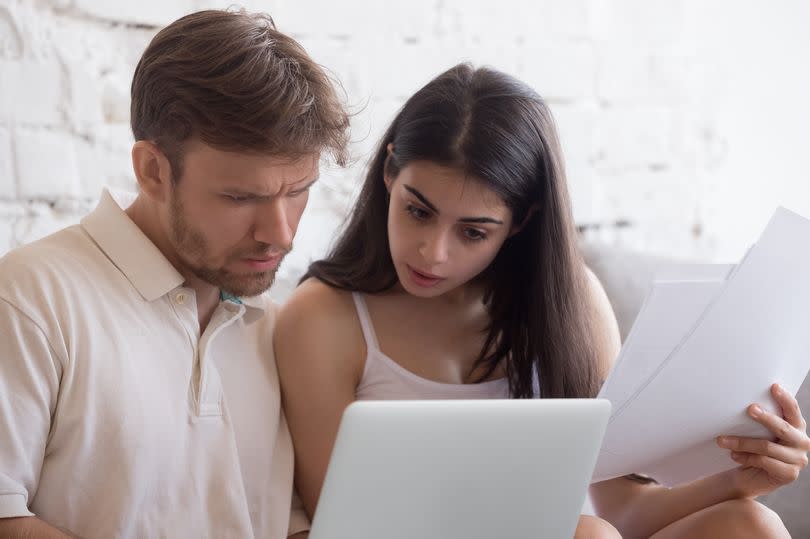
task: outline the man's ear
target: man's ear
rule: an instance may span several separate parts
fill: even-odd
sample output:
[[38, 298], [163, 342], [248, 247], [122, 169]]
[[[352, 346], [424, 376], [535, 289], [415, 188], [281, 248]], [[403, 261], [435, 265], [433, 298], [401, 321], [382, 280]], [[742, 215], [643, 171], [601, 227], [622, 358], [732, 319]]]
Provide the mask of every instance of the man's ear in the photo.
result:
[[171, 166], [167, 157], [154, 143], [144, 140], [140, 140], [133, 145], [131, 153], [133, 168], [140, 190], [153, 200], [160, 202], [167, 200], [171, 188], [172, 176]]
[[513, 224], [508, 236], [506, 237], [510, 238], [515, 235], [519, 233], [528, 223], [534, 215], [539, 209], [539, 204], [533, 204], [529, 209], [526, 215], [523, 220], [519, 223]]

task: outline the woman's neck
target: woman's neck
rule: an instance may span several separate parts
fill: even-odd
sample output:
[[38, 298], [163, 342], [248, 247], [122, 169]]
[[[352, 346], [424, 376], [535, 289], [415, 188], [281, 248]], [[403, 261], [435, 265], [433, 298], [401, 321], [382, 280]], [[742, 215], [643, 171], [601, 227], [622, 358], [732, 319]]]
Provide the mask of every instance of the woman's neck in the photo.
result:
[[482, 284], [470, 282], [458, 287], [438, 296], [429, 298], [419, 298], [410, 294], [398, 282], [390, 291], [390, 293], [408, 296], [422, 303], [449, 308], [460, 309], [465, 310], [471, 308], [477, 308], [482, 304], [484, 293], [484, 288]]

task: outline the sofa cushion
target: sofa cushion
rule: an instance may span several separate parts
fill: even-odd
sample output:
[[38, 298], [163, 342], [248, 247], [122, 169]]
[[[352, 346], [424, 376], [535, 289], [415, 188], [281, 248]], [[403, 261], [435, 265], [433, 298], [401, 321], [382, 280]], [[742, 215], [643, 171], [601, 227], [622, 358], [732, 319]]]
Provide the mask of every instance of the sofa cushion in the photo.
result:
[[[602, 283], [616, 315], [622, 339], [625, 339], [640, 309], [657, 271], [667, 264], [684, 261], [665, 257], [624, 250], [593, 242], [582, 242], [581, 249], [586, 263]], [[810, 505], [810, 473], [806, 469], [797, 481], [764, 497], [760, 501], [778, 513], [793, 537], [810, 537], [810, 513], [807, 509]], [[797, 397], [805, 418], [810, 418], [810, 376], [798, 391]]]

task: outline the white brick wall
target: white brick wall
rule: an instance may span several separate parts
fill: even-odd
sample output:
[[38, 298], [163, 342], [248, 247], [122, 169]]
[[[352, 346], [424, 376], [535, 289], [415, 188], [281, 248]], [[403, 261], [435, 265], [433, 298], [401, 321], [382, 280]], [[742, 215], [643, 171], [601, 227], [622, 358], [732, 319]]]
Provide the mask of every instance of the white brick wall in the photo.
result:
[[80, 198], [83, 194], [80, 189], [79, 177], [73, 138], [70, 133], [54, 129], [18, 127], [13, 131], [15, 148], [14, 155], [17, 176], [18, 196], [22, 199], [36, 199], [55, 200]]
[[106, 21], [114, 21], [132, 24], [162, 26], [183, 15], [198, 8], [193, 0], [172, 0], [168, 2], [161, 0], [140, 0], [136, 2], [96, 0], [74, 0], [72, 10], [75, 14]]
[[59, 64], [53, 61], [34, 59], [25, 59], [21, 60], [0, 60], [0, 96], [0, 117], [9, 122], [32, 125], [57, 124], [62, 120], [61, 104], [63, 92], [61, 72]]
[[[242, 3], [249, 9], [269, 11], [280, 29], [296, 36], [316, 59], [336, 73], [357, 113], [353, 125], [355, 164], [347, 171], [328, 169], [314, 193], [299, 234], [295, 254], [285, 263], [275, 295], [282, 297], [309, 261], [323, 253], [362, 178], [364, 165], [377, 140], [404, 99], [437, 73], [462, 60], [492, 65], [524, 79], [549, 100], [560, 128], [577, 220], [604, 227], [593, 234], [615, 244], [675, 255], [732, 260], [754, 239], [777, 203], [810, 215], [810, 72], [804, 66], [810, 64], [810, 2], [791, 0], [775, 3], [742, 3], [731, 0], [672, 0], [667, 2], [590, 0], [411, 1], [250, 0]], [[129, 86], [135, 64], [154, 32], [183, 13], [207, 7], [225, 7], [230, 3], [201, 0], [0, 0], [0, 253], [75, 221], [92, 206], [102, 185], [132, 187], [128, 122]], [[626, 227], [613, 227], [618, 220], [631, 223]]]
[[15, 172], [12, 166], [13, 160], [10, 130], [4, 126], [0, 126], [0, 201], [16, 201], [17, 195], [15, 181]]

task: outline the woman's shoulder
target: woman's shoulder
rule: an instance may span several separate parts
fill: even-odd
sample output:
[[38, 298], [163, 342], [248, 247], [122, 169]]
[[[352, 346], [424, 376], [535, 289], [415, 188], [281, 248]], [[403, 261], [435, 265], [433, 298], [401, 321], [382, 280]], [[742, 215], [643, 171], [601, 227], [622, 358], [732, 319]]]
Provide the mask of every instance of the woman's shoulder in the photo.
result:
[[282, 306], [282, 310], [313, 311], [313, 313], [342, 314], [348, 311], [354, 310], [353, 301], [351, 292], [331, 286], [317, 278], [312, 277], [300, 284], [293, 292], [286, 303]]
[[335, 288], [315, 278], [310, 278], [299, 286], [282, 306], [279, 311], [274, 333], [274, 342], [277, 361], [281, 363], [290, 358], [300, 361], [303, 356], [315, 362], [344, 355], [351, 357], [358, 355], [363, 342], [362, 333], [356, 314], [351, 292]]
[[352, 315], [355, 309], [351, 292], [335, 288], [315, 278], [310, 278], [296, 288], [289, 298], [280, 308], [278, 318], [277, 329], [291, 330], [295, 333], [302, 332], [310, 335], [314, 331], [327, 331], [331, 333], [333, 328], [339, 328], [348, 322], [352, 322]]

